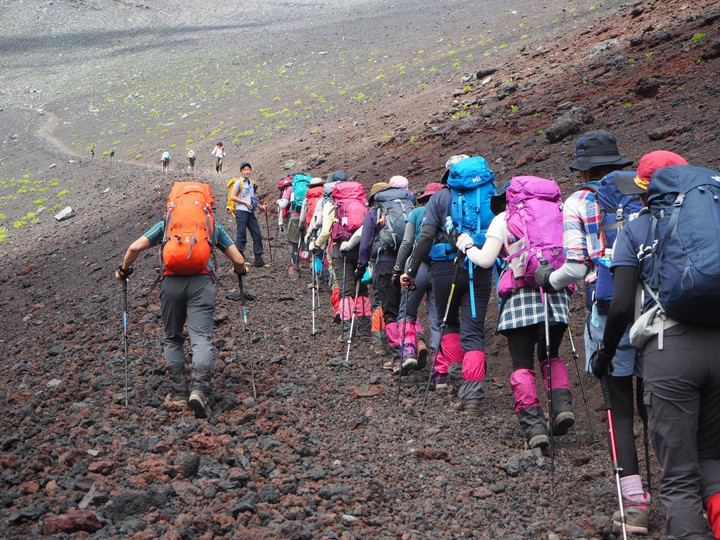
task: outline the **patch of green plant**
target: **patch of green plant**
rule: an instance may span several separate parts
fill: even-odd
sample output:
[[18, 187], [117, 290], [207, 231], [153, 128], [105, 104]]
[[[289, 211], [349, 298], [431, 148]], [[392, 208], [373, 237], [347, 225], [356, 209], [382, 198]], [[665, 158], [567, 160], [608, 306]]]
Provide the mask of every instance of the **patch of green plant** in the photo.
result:
[[135, 155], [135, 159], [138, 160], [142, 158], [142, 153], [139, 153]]
[[543, 136], [545, 134], [544, 130], [540, 129], [539, 129], [537, 133], [539, 134], [537, 135]]
[[18, 220], [13, 223], [13, 226], [15, 229], [19, 229], [27, 225], [27, 221], [23, 220]]
[[460, 111], [450, 116], [451, 117], [451, 121], [453, 121], [469, 116], [470, 113], [466, 111]]
[[706, 34], [704, 33], [696, 33], [690, 38], [694, 41], [697, 42], [701, 40], [706, 37]]
[[464, 92], [467, 93], [471, 91], [472, 89], [473, 88], [469, 85], [466, 85], [464, 88]]
[[44, 204], [47, 200], [47, 198], [41, 198], [39, 199], [35, 199], [37, 200], [33, 201], [33, 204], [39, 205]]
[[519, 108], [517, 105], [511, 105], [510, 109], [512, 114], [518, 112]]
[[629, 102], [628, 102], [624, 104], [624, 108], [628, 108], [626, 109], [632, 108], [633, 104]]

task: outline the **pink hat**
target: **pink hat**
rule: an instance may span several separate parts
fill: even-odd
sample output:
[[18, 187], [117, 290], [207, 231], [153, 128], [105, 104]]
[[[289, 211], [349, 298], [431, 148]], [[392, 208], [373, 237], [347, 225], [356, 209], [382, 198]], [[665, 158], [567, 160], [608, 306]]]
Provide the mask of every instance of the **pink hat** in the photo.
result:
[[408, 179], [402, 176], [397, 175], [392, 177], [389, 181], [389, 186], [397, 188], [407, 188], [409, 184]]

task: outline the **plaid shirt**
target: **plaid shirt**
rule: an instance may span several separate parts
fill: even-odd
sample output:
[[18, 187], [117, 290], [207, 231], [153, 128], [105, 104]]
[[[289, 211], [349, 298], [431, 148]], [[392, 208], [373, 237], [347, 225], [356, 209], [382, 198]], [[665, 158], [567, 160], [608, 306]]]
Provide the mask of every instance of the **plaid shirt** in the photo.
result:
[[[564, 244], [566, 261], [584, 264], [590, 269], [596, 267], [599, 259], [605, 253], [605, 235], [601, 233], [599, 229], [601, 218], [600, 208], [591, 190], [583, 189], [574, 193], [565, 201], [563, 209]], [[586, 282], [592, 282], [595, 277], [593, 273], [586, 278]]]

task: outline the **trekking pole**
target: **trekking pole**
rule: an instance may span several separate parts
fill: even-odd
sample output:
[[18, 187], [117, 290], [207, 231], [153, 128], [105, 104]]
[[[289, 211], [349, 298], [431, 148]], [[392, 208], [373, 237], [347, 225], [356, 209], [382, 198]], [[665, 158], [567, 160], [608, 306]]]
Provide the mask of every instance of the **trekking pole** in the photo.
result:
[[577, 372], [582, 394], [591, 431], [592, 439], [593, 443], [597, 442], [597, 438], [591, 416], [591, 414], [584, 384], [579, 367], [577, 351], [575, 347], [570, 327], [568, 324], [567, 330], [571, 347], [572, 354]]
[[[547, 387], [548, 405], [550, 420], [550, 435], [551, 457], [550, 471], [551, 487], [551, 492], [554, 491], [554, 464], [555, 453], [554, 436], [555, 422], [552, 398], [552, 374], [550, 352], [550, 333], [549, 310], [549, 300], [546, 294], [541, 287], [540, 293], [544, 311], [545, 343], [545, 347], [547, 366]], [[547, 261], [542, 260], [540, 264], [547, 264]]]
[[408, 300], [409, 290], [405, 290], [403, 293], [404, 311], [402, 319], [401, 347], [400, 352], [400, 367], [398, 376], [398, 380], [396, 402], [396, 407], [398, 406], [400, 401], [401, 387], [402, 376], [404, 359], [404, 355], [406, 331], [406, 324], [407, 306]]
[[347, 349], [346, 353], [345, 364], [349, 364], [349, 357], [352, 341], [352, 337], [354, 328], [354, 324], [357, 311], [357, 299], [358, 299], [361, 282], [359, 279], [356, 284], [356, 291], [354, 300], [353, 313], [351, 318], [351, 322], [348, 340], [347, 345]]
[[124, 340], [124, 356], [125, 378], [125, 406], [128, 407], [128, 348], [127, 315], [128, 311], [127, 294], [127, 278], [122, 280], [123, 300], [123, 318]]
[[268, 212], [267, 207], [264, 213], [265, 213], [266, 231], [267, 231], [268, 239], [268, 244], [270, 255], [270, 260], [271, 266], [273, 263], [273, 256], [272, 243], [270, 233], [268, 217]]
[[244, 331], [246, 338], [246, 346], [248, 355], [250, 362], [251, 381], [253, 393], [253, 398], [257, 401], [255, 378], [254, 371], [254, 361], [251, 354], [250, 339], [249, 329], [245, 301], [245, 294], [244, 292], [242, 276], [238, 274], [239, 289], [244, 323]]
[[615, 474], [616, 486], [617, 490], [623, 539], [627, 540], [627, 534], [626, 517], [622, 495], [620, 476], [622, 469], [619, 465], [615, 437], [612, 410], [612, 405], [611, 394], [607, 379], [608, 375], [604, 375], [601, 379], [601, 383], [604, 397], [607, 416], [611, 453], [612, 465]]
[[[447, 321], [450, 307], [454, 293], [460, 268], [463, 266], [465, 256], [462, 252], [458, 252], [455, 259], [455, 264], [451, 287], [445, 309], [444, 315], [440, 325], [440, 341], [441, 341], [447, 327]], [[440, 344], [434, 354], [432, 366], [426, 385], [422, 407], [419, 412], [423, 415], [425, 412], [425, 408], [433, 373], [434, 373], [437, 359], [441, 346]]]
[[316, 331], [316, 282], [317, 276], [315, 270], [315, 262], [316, 256], [313, 250], [312, 257], [312, 266], [311, 270], [312, 284], [312, 336], [314, 340]]

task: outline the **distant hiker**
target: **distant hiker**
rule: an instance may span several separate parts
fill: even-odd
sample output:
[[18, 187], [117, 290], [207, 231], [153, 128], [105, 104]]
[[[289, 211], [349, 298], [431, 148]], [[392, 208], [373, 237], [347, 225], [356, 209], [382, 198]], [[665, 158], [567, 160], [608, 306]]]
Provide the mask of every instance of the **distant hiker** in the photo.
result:
[[[383, 368], [393, 371], [418, 369], [417, 347], [410, 344], [404, 348], [398, 317], [400, 301], [400, 281], [392, 279], [394, 265], [404, 232], [406, 219], [414, 207], [415, 197], [405, 187], [392, 187], [390, 183], [380, 182], [372, 186], [368, 203], [371, 207], [364, 218], [355, 274], [355, 280], [362, 279], [366, 269], [374, 256], [373, 274], [372, 279], [374, 288], [377, 292], [382, 306], [387, 340], [392, 355], [391, 359], [384, 363]], [[405, 333], [414, 333], [415, 328], [413, 324]], [[403, 177], [404, 183], [395, 184], [407, 186], [407, 180]], [[366, 330], [358, 324], [358, 331]]]
[[292, 266], [288, 274], [292, 277], [298, 277], [300, 270], [300, 266], [301, 254], [303, 246], [300, 224], [300, 215], [305, 197], [312, 177], [304, 174], [294, 174], [291, 184], [291, 188], [288, 194], [287, 208], [290, 214], [286, 231], [286, 238], [290, 247], [290, 255]]
[[[447, 186], [431, 196], [426, 208], [421, 234], [416, 246], [411, 265], [400, 278], [403, 288], [411, 289], [423, 261], [429, 256], [431, 260], [430, 267], [438, 312], [445, 313], [448, 304], [447, 329], [442, 336], [436, 369], [447, 369], [450, 381], [458, 390], [458, 402], [453, 407], [469, 414], [480, 415], [485, 393], [483, 385], [485, 374], [485, 317], [492, 285], [492, 270], [471, 265], [461, 252], [456, 258], [455, 236], [463, 232], [472, 233], [476, 245], [482, 246], [487, 228], [494, 217], [490, 209], [490, 196], [495, 194], [494, 175], [483, 157], [453, 156], [446, 164], [447, 170], [441, 182]], [[458, 197], [468, 191], [460, 191], [457, 186], [471, 186], [467, 198], [473, 204], [461, 205]], [[457, 213], [453, 207], [463, 210]]]
[[91, 149], [91, 158], [94, 159], [95, 155], [95, 146], [92, 146]]
[[[614, 380], [615, 350], [627, 327], [637, 318], [630, 331], [631, 338], [645, 356], [643, 398], [648, 410], [649, 429], [662, 473], [659, 498], [666, 510], [666, 538], [707, 538], [704, 508], [715, 537], [720, 538], [720, 365], [720, 258], [716, 241], [720, 234], [720, 172], [688, 165], [686, 160], [675, 153], [661, 150], [645, 154], [639, 161], [636, 176], [617, 179], [617, 188], [622, 194], [639, 196], [645, 208], [619, 232], [611, 265], [614, 277], [614, 292], [608, 313], [603, 338], [593, 363], [595, 373], [606, 379]], [[646, 512], [649, 496], [636, 481], [637, 494], [626, 494], [627, 484], [622, 485], [628, 524], [633, 522], [636, 507]], [[636, 309], [636, 299], [644, 301]]]
[[109, 155], [110, 159], [114, 158], [115, 156], [115, 148], [112, 148], [110, 151]]
[[187, 159], [188, 167], [190, 170], [194, 170], [195, 162], [195, 154], [193, 149], [190, 149], [187, 154]]
[[218, 142], [212, 152], [212, 155], [215, 159], [215, 173], [221, 173], [223, 168], [223, 162], [226, 154], [225, 149], [222, 142]]
[[[211, 376], [213, 353], [211, 340], [214, 320], [215, 296], [215, 262], [212, 253], [213, 247], [219, 248], [231, 261], [235, 272], [243, 276], [246, 272], [245, 262], [225, 228], [212, 218], [213, 197], [209, 186], [200, 183], [176, 182], [168, 198], [168, 210], [165, 220], [159, 222], [131, 244], [115, 274], [120, 282], [132, 275], [133, 265], [140, 253], [161, 243], [163, 269], [160, 282], [161, 313], [165, 331], [163, 342], [164, 356], [172, 389], [166, 400], [180, 406], [190, 406], [197, 418], [210, 417]], [[186, 371], [187, 359], [184, 352], [185, 324], [191, 341], [193, 371], [191, 378]], [[183, 243], [178, 238], [186, 238]]]
[[161, 162], [163, 173], [167, 170], [169, 170], [170, 160], [170, 154], [168, 150], [164, 150], [161, 157]]
[[[536, 273], [537, 284], [560, 290], [572, 282], [584, 278], [586, 286], [586, 312], [585, 331], [586, 369], [592, 372], [591, 357], [600, 344], [606, 324], [609, 302], [600, 299], [598, 276], [608, 267], [601, 269], [605, 257], [611, 258], [605, 242], [612, 228], [603, 231], [603, 213], [598, 199], [603, 186], [617, 178], [616, 174], [631, 165], [633, 161], [620, 154], [615, 136], [609, 132], [597, 130], [588, 132], [579, 137], [576, 143], [576, 159], [566, 168], [570, 171], [577, 171], [586, 185], [566, 199], [563, 210], [565, 262], [557, 271], [547, 267], [539, 267]], [[635, 403], [643, 423], [647, 423], [647, 411], [642, 399], [633, 400], [634, 386], [643, 387], [644, 358], [630, 342], [628, 327], [622, 339], [614, 350], [613, 375], [606, 380], [612, 404], [612, 412], [623, 496], [626, 506], [626, 527], [631, 530], [647, 534], [650, 496], [642, 486], [633, 427]], [[616, 525], [620, 525], [620, 515], [618, 510], [612, 517]], [[616, 295], [612, 281], [609, 286], [611, 298]]]
[[[567, 367], [559, 357], [559, 349], [569, 322], [570, 294], [567, 288], [543, 294], [532, 276], [526, 276], [527, 270], [532, 253], [542, 253], [556, 268], [562, 264], [563, 221], [561, 190], [554, 181], [530, 176], [519, 176], [506, 183], [498, 195], [491, 198], [491, 205], [496, 216], [488, 228], [484, 245], [478, 249], [470, 235], [460, 234], [456, 246], [464, 252], [472, 262], [483, 268], [492, 268], [501, 252], [509, 261], [498, 285], [498, 294], [503, 300], [498, 320], [498, 332], [506, 336], [512, 363], [511, 385], [515, 400], [515, 412], [525, 436], [525, 449], [542, 448], [549, 444], [547, 422], [538, 396], [535, 367], [535, 351], [536, 347], [543, 384], [548, 392], [548, 362], [551, 370], [554, 435], [565, 435], [575, 422]], [[544, 301], [548, 303], [549, 338], [550, 359], [547, 356]]]
[[[414, 283], [415, 287], [407, 294], [407, 303], [404, 302], [405, 295], [401, 296], [401, 301], [399, 311], [407, 324], [405, 342], [416, 348], [418, 352], [418, 363], [423, 364], [422, 357], [427, 355], [428, 343], [433, 352], [439, 348], [440, 342], [440, 331], [434, 293], [432, 285], [428, 258], [421, 263]], [[393, 278], [399, 280], [416, 243], [420, 236], [426, 205], [431, 196], [444, 187], [438, 182], [431, 182], [426, 187], [423, 193], [417, 197], [417, 201], [421, 206], [413, 209], [407, 217], [403, 239], [397, 255], [395, 265], [393, 269]], [[418, 316], [419, 304], [426, 297], [428, 317], [430, 328], [430, 339], [428, 342], [420, 324]], [[435, 382], [436, 390], [447, 388], [445, 372], [442, 378], [438, 375]], [[414, 331], [407, 331], [414, 325]]]
[[246, 229], [250, 231], [253, 242], [254, 266], [261, 267], [265, 265], [262, 256], [263, 252], [262, 233], [255, 212], [258, 208], [266, 212], [266, 207], [259, 205], [259, 200], [256, 195], [256, 185], [250, 178], [252, 168], [249, 162], [243, 162], [240, 167], [241, 178], [237, 179], [232, 189], [231, 198], [236, 204], [235, 214], [237, 227], [236, 236], [236, 245], [240, 252], [244, 254], [247, 240]]

